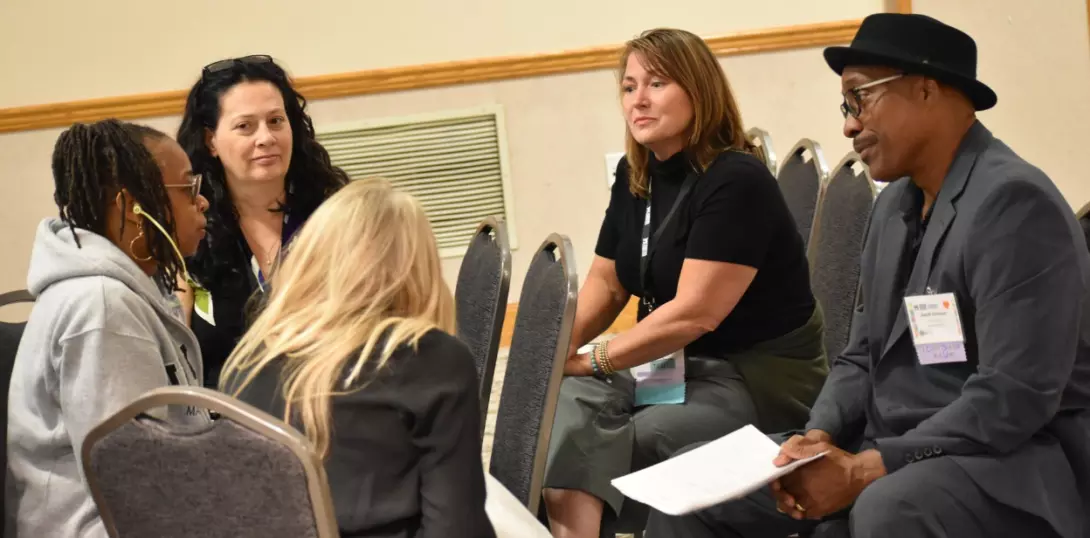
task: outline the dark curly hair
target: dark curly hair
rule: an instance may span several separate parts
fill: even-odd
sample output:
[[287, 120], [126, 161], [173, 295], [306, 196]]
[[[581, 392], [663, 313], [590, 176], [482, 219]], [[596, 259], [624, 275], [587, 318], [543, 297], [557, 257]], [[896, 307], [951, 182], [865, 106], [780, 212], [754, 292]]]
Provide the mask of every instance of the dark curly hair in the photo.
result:
[[195, 173], [203, 174], [202, 194], [211, 202], [207, 214], [207, 234], [189, 265], [192, 274], [202, 284], [244, 278], [248, 267], [239, 265], [237, 255], [241, 234], [237, 212], [231, 199], [223, 165], [211, 152], [206, 143], [206, 132], [215, 131], [221, 115], [220, 98], [227, 90], [242, 82], [265, 81], [275, 86], [282, 94], [286, 115], [293, 134], [292, 155], [285, 180], [286, 200], [277, 210], [302, 215], [309, 215], [327, 198], [348, 182], [348, 177], [342, 170], [332, 165], [328, 153], [316, 139], [312, 120], [306, 112], [306, 99], [294, 89], [286, 72], [268, 56], [254, 56], [220, 61], [205, 67], [200, 78], [189, 92], [177, 139], [189, 157]]
[[[169, 138], [164, 133], [145, 126], [109, 119], [90, 124], [76, 123], [59, 135], [52, 156], [52, 169], [55, 186], [54, 198], [61, 219], [75, 232], [76, 227], [107, 237], [107, 209], [119, 193], [123, 200], [126, 192], [141, 206], [142, 210], [161, 224], [169, 234], [174, 235], [174, 217], [160, 168], [145, 143]], [[163, 290], [176, 290], [178, 275], [184, 273], [182, 262], [176, 255], [170, 240], [151, 224], [144, 227], [146, 247], [158, 267], [154, 278]], [[118, 234], [123, 236], [126, 220], [122, 218]], [[82, 247], [75, 235], [76, 247]]]

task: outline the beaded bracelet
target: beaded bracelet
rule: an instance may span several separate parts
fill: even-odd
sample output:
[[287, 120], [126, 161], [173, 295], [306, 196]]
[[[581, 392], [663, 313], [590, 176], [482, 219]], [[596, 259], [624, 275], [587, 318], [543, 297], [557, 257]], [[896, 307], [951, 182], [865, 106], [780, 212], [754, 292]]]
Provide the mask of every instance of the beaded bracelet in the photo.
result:
[[600, 379], [605, 379], [607, 374], [604, 365], [601, 361], [601, 355], [600, 353], [601, 345], [597, 344], [592, 348], [591, 359], [592, 369], [594, 373], [594, 376]]
[[601, 352], [601, 356], [603, 363], [603, 369], [606, 375], [611, 375], [615, 373], [615, 369], [611, 360], [609, 356], [608, 348], [609, 340], [604, 341], [600, 346]]

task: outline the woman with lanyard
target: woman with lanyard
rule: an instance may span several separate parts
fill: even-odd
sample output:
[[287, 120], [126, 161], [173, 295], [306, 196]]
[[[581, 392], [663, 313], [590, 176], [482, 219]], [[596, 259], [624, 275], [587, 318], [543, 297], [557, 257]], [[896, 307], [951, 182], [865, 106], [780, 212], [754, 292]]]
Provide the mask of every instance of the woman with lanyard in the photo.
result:
[[191, 314], [189, 320], [204, 353], [205, 386], [216, 388], [223, 364], [245, 331], [249, 304], [254, 292], [264, 291], [265, 282], [296, 231], [324, 200], [349, 181], [345, 173], [332, 165], [325, 149], [317, 142], [304, 97], [295, 91], [285, 71], [266, 54], [217, 61], [202, 68], [201, 77], [189, 93], [177, 139], [192, 160], [194, 170], [204, 176], [204, 194], [210, 201], [207, 235], [189, 266], [200, 288], [186, 291], [182, 299]]
[[[686, 445], [718, 438], [750, 423], [770, 432], [801, 427], [829, 369], [823, 349], [821, 312], [810, 290], [808, 264], [801, 238], [775, 180], [745, 139], [742, 121], [721, 66], [701, 38], [679, 29], [650, 30], [627, 44], [620, 61], [621, 102], [627, 126], [626, 159], [620, 163], [596, 247], [596, 255], [579, 296], [570, 352], [550, 443], [544, 494], [553, 536], [596, 537], [621, 514], [623, 495], [609, 484], [612, 479], [666, 459]], [[633, 295], [641, 298], [638, 324], [612, 340], [584, 347], [610, 326]]]

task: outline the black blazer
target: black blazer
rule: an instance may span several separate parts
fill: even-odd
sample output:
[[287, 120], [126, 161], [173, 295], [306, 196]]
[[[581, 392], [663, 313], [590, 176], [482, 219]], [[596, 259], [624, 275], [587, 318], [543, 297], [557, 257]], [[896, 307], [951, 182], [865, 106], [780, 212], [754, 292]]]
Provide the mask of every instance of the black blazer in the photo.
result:
[[[485, 512], [485, 487], [481, 452], [480, 413], [476, 373], [472, 355], [466, 346], [451, 335], [435, 330], [422, 337], [417, 352], [405, 347], [395, 353], [379, 372], [364, 376], [366, 383], [355, 383], [358, 390], [332, 398], [333, 429], [330, 452], [325, 462], [341, 537], [422, 538], [442, 537], [493, 538], [495, 533]], [[279, 367], [265, 368], [239, 396], [242, 400], [281, 418], [286, 408], [282, 397]], [[248, 371], [232, 380], [245, 379]]]
[[[901, 472], [922, 459], [950, 456], [988, 494], [1005, 505], [1040, 516], [1066, 538], [1083, 537], [1088, 498], [1079, 497], [1090, 492], [1090, 307], [1090, 254], [1072, 211], [1049, 178], [1023, 160], [978, 122], [964, 138], [937, 198], [914, 265], [908, 269], [911, 240], [908, 224], [918, 210], [909, 180], [896, 181], [882, 192], [873, 211], [861, 263], [862, 304], [854, 318], [849, 345], [836, 360], [807, 426], [830, 432], [840, 445], [861, 433], [878, 447], [888, 472]], [[968, 363], [920, 365], [907, 325], [903, 297], [924, 294], [929, 288], [936, 293], [955, 293], [964, 330]]]

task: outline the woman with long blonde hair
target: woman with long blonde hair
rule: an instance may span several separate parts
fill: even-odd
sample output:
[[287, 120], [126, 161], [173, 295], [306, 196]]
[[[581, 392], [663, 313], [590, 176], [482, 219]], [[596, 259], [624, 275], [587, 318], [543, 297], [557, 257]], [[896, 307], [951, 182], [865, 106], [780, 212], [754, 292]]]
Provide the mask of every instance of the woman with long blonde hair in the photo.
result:
[[[718, 438], [750, 423], [770, 432], [802, 427], [828, 371], [823, 345], [821, 312], [810, 289], [809, 270], [802, 239], [775, 180], [746, 140], [741, 114], [719, 62], [702, 38], [681, 29], [650, 29], [626, 45], [618, 64], [618, 93], [627, 129], [626, 158], [620, 163], [588, 276], [580, 292], [570, 351], [550, 442], [544, 494], [552, 531], [556, 537], [594, 537], [611, 534], [611, 524], [628, 511], [624, 498], [609, 481], [633, 470], [665, 460], [687, 445]], [[586, 351], [580, 349], [608, 328], [633, 296], [640, 297], [639, 321], [633, 328]]]
[[321, 205], [299, 232], [281, 266], [273, 274], [267, 303], [224, 366], [222, 389], [299, 427], [324, 456], [342, 536], [422, 537], [439, 536], [491, 537], [494, 533], [486, 515], [475, 366], [469, 350], [454, 337], [454, 300], [442, 277], [436, 241], [421, 205], [409, 194], [395, 190], [386, 180], [372, 179], [353, 182]]

